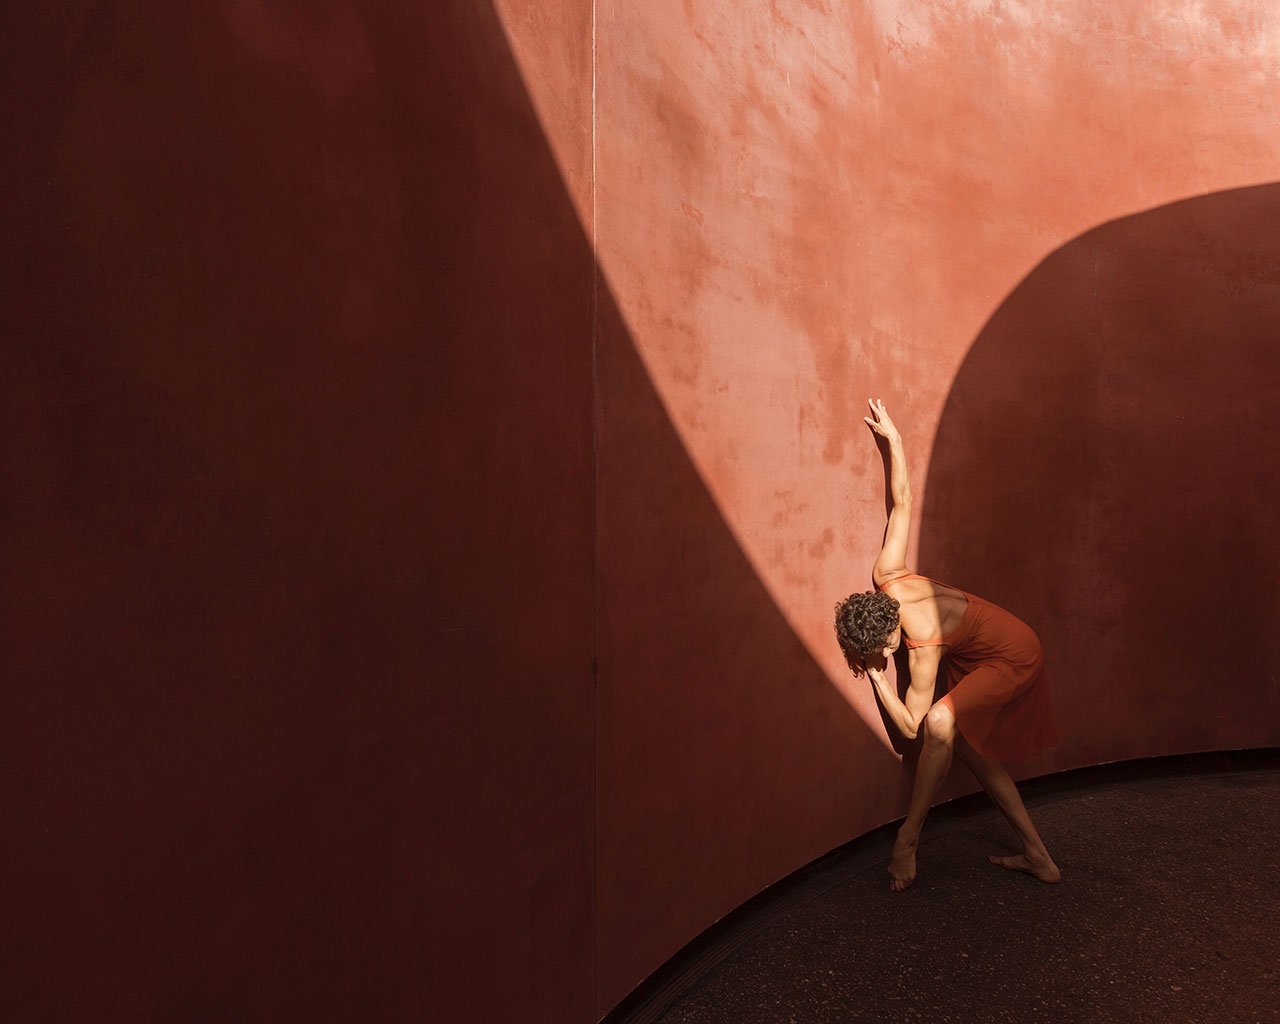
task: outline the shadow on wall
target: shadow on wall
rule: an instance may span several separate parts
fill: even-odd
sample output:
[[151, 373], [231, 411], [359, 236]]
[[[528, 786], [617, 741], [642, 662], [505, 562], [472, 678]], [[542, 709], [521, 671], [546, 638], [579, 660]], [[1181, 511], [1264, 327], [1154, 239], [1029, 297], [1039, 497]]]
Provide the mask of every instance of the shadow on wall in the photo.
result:
[[[6, 371], [6, 566], [24, 590], [6, 621], [6, 674], [23, 688], [8, 710], [13, 890], [8, 1011], [18, 1019], [593, 1020], [593, 777], [591, 391], [592, 254], [488, 4], [177, 5], [141, 0], [21, 15], [22, 153], [4, 172], [10, 194], [34, 197], [11, 210], [3, 289], [14, 315]], [[610, 473], [601, 495], [612, 549], [606, 590], [632, 651], [627, 687], [661, 677], [675, 707], [743, 716], [731, 732], [782, 752], [864, 735], [865, 759], [891, 760], [791, 631], [728, 530], [666, 417], [608, 293], [598, 295]], [[652, 818], [641, 826], [654, 849], [681, 835], [704, 854], [767, 877], [794, 867], [794, 836], [760, 794], [719, 813], [754, 829], [768, 819], [778, 848], [735, 849], [721, 819]], [[681, 922], [659, 922], [610, 961], [616, 989], [715, 919], [703, 909], [749, 898], [737, 878], [712, 873], [696, 879]], [[666, 776], [623, 758], [621, 785], [677, 786], [685, 767], [677, 757]], [[757, 752], [748, 762], [774, 793], [799, 784]], [[686, 742], [659, 713], [648, 741], [675, 749]], [[655, 885], [689, 884], [672, 856], [652, 868]], [[714, 750], [691, 753], [714, 781], [728, 777]], [[695, 564], [705, 584], [691, 591], [680, 573]]]
[[1280, 185], [1268, 184], [1183, 201], [1101, 225], [1062, 247], [1037, 266], [1000, 307], [976, 340], [952, 386], [930, 458], [920, 543], [922, 570], [1002, 604], [1030, 623], [1042, 635], [1065, 743], [1058, 753], [1062, 767], [1129, 757], [1280, 742], [1280, 692], [1273, 667], [1280, 649], [1280, 542], [1276, 513], [1280, 496]]

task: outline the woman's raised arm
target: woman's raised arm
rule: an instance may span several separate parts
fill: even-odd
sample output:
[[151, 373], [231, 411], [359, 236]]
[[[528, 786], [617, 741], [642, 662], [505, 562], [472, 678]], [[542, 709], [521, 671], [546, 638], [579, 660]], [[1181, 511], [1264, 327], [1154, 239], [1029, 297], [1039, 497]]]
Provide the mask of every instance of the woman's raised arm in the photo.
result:
[[869, 400], [873, 416], [864, 418], [873, 431], [888, 442], [889, 452], [887, 467], [889, 488], [892, 502], [882, 548], [873, 568], [873, 580], [878, 586], [887, 578], [907, 571], [906, 556], [911, 514], [912, 500], [905, 455], [900, 434], [881, 400]]

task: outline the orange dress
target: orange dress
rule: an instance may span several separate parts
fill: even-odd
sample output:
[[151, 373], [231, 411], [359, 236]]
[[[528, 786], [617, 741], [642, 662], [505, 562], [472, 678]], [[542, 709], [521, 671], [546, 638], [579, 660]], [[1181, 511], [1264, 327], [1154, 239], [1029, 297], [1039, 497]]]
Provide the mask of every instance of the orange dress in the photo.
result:
[[[963, 736], [980, 754], [999, 760], [1022, 760], [1061, 744], [1049, 687], [1044, 675], [1044, 654], [1039, 638], [1030, 626], [999, 606], [952, 586], [938, 583], [962, 594], [968, 603], [961, 624], [951, 635], [935, 640], [915, 641], [902, 634], [908, 649], [926, 646], [945, 646], [944, 663], [948, 689], [938, 702], [948, 705]], [[887, 585], [908, 577], [938, 582], [915, 572], [891, 579]]]

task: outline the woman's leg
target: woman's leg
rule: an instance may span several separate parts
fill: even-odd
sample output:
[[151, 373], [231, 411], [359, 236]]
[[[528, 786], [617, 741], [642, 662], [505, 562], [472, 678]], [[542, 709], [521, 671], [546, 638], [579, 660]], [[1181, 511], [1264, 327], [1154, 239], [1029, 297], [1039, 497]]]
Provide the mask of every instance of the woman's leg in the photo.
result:
[[917, 769], [907, 815], [897, 835], [888, 870], [891, 876], [891, 889], [899, 893], [912, 884], [916, 875], [915, 858], [921, 829], [936, 792], [950, 768], [954, 741], [957, 736], [954, 716], [947, 705], [935, 702], [924, 718], [924, 742]]
[[956, 753], [969, 768], [1018, 834], [1024, 847], [1024, 853], [1016, 856], [991, 855], [989, 859], [992, 863], [1027, 872], [1045, 882], [1057, 882], [1060, 878], [1060, 871], [1052, 860], [1031, 819], [1014, 781], [1002, 764], [981, 754], [957, 731], [955, 741]]

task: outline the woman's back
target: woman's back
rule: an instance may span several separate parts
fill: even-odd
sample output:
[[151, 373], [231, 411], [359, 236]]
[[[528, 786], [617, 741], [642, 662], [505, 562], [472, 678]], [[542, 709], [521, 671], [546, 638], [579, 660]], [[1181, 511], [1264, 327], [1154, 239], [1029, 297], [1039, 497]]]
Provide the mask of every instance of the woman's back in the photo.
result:
[[963, 627], [969, 605], [969, 596], [965, 592], [917, 573], [904, 573], [883, 581], [877, 587], [899, 601], [899, 614], [904, 636], [904, 644], [909, 648], [950, 643], [956, 639]]
[[1003, 661], [1015, 667], [1030, 666], [1043, 658], [1043, 652], [1038, 638], [1030, 626], [1003, 608], [968, 592], [916, 573], [907, 573], [885, 581], [880, 587], [894, 586], [893, 596], [900, 601], [905, 644], [909, 648], [938, 645], [945, 646], [951, 659], [964, 667], [992, 661]]

